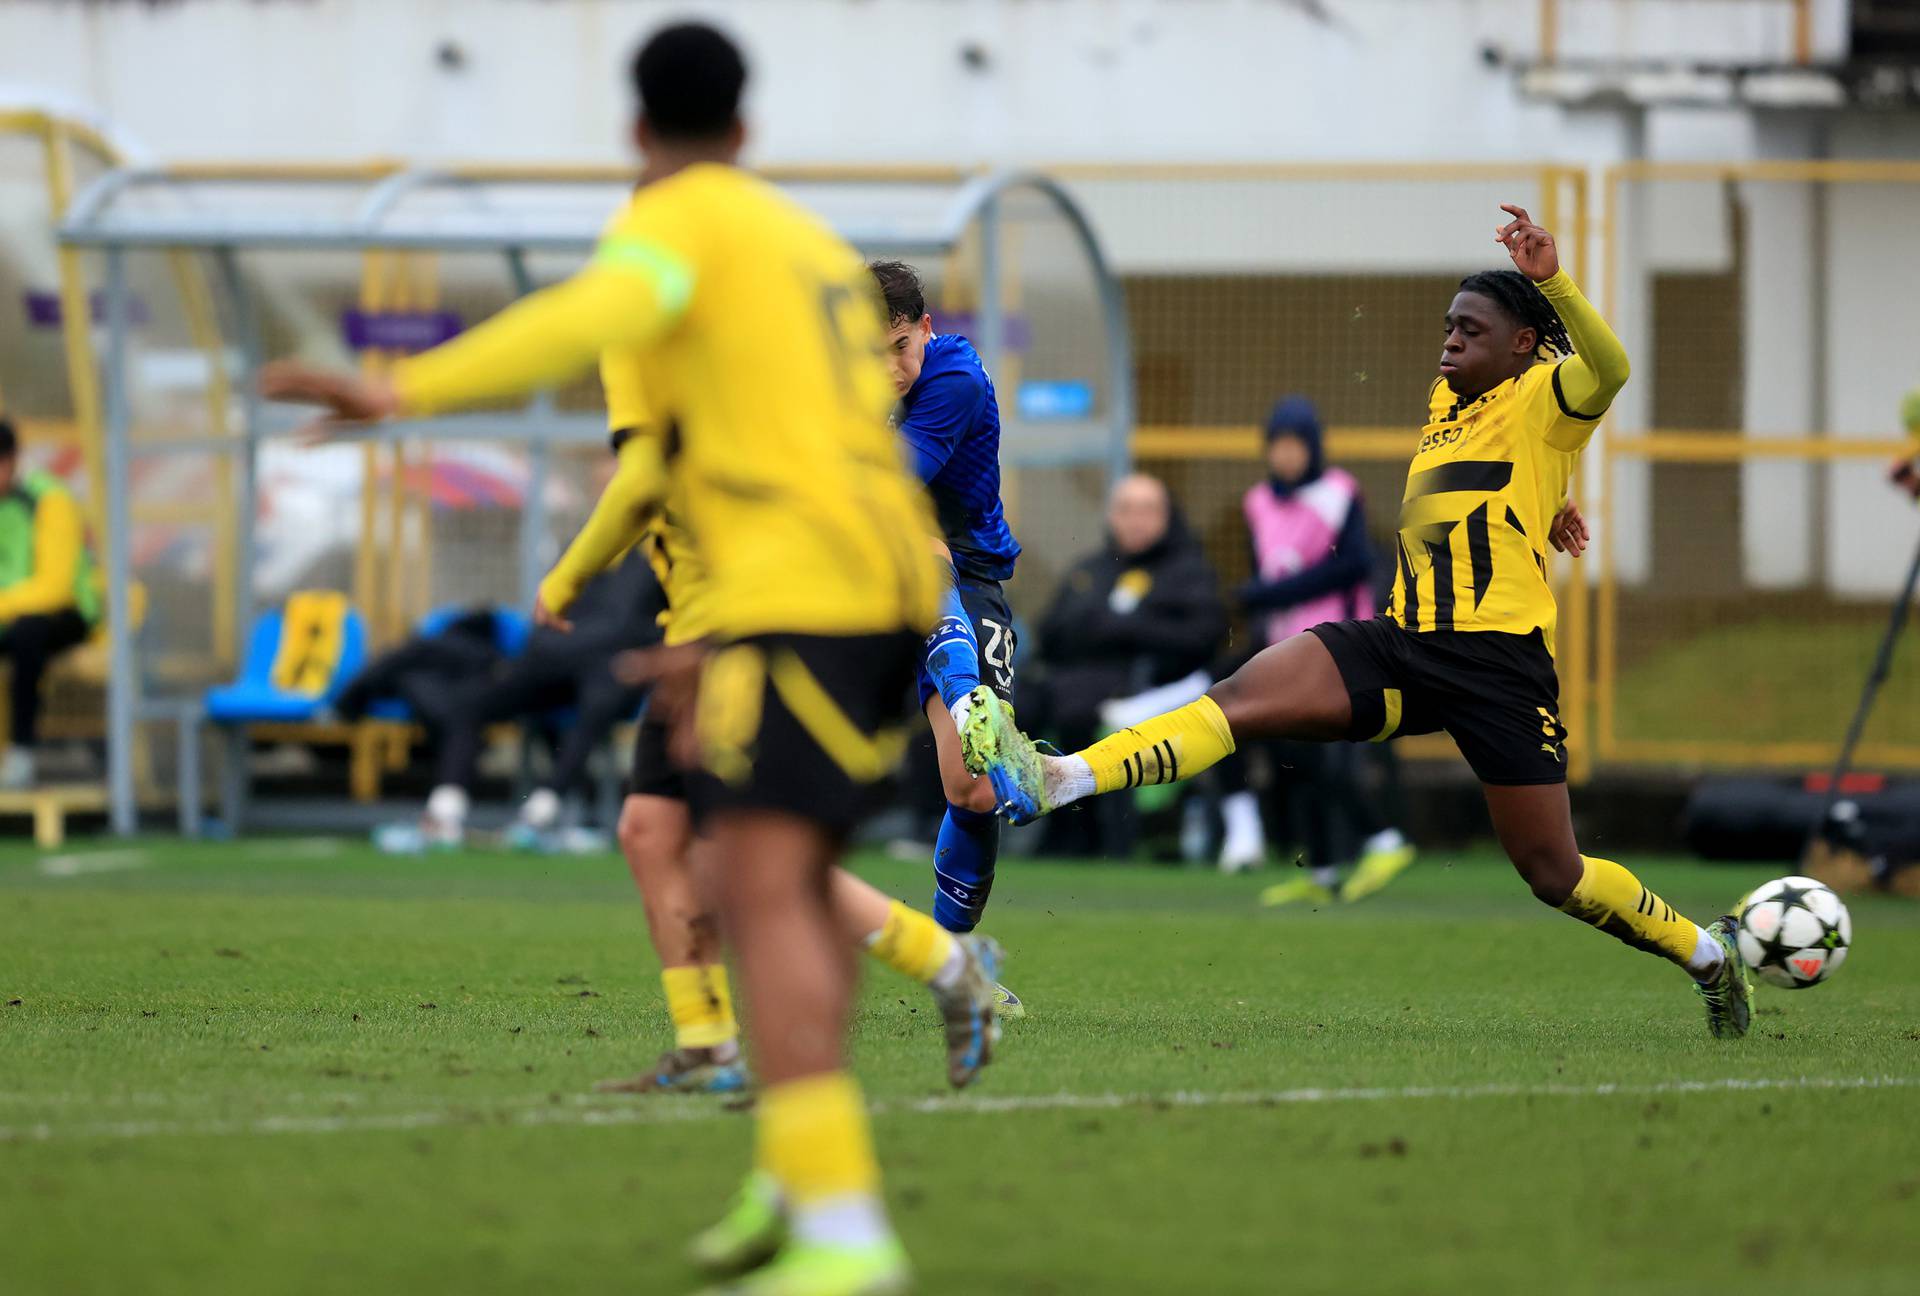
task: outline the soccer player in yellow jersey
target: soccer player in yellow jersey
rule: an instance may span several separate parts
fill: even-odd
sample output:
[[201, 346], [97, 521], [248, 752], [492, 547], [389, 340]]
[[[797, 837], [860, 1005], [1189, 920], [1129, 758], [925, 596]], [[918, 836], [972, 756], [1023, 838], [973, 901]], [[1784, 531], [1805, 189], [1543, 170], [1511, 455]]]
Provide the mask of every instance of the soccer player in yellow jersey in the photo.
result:
[[[939, 605], [940, 577], [924, 538], [935, 525], [923, 491], [908, 475], [885, 419], [892, 397], [870, 277], [857, 253], [784, 195], [736, 166], [745, 131], [737, 113], [746, 70], [736, 47], [711, 27], [686, 23], [658, 31], [637, 55], [641, 187], [583, 270], [445, 345], [404, 362], [385, 380], [333, 374], [286, 362], [261, 376], [266, 395], [330, 405], [334, 420], [379, 419], [520, 395], [569, 380], [610, 349], [646, 357], [645, 384], [670, 433], [628, 441], [615, 483], [636, 508], [677, 491], [705, 568], [710, 653], [700, 674], [695, 721], [702, 769], [713, 776], [706, 817], [719, 874], [719, 914], [751, 1007], [750, 1049], [759, 1077], [757, 1167], [727, 1218], [695, 1242], [696, 1259], [714, 1267], [758, 1269], [722, 1290], [759, 1296], [850, 1296], [906, 1290], [909, 1267], [884, 1212], [864, 1101], [842, 1058], [856, 965], [831, 909], [830, 880], [850, 828], [905, 746], [902, 700]], [[564, 592], [550, 586], [549, 615], [565, 617]]]
[[990, 694], [978, 691], [968, 722], [971, 748], [1011, 816], [1022, 822], [1094, 793], [1191, 778], [1251, 738], [1384, 741], [1400, 735], [1448, 731], [1482, 783], [1495, 834], [1536, 897], [1638, 949], [1658, 954], [1687, 969], [1704, 1000], [1712, 1034], [1737, 1038], [1749, 1027], [1750, 993], [1728, 915], [1702, 929], [1675, 911], [1619, 864], [1580, 853], [1571, 822], [1553, 653], [1557, 609], [1545, 571], [1549, 530], [1566, 501], [1570, 474], [1596, 423], [1629, 376], [1628, 358], [1617, 338], [1559, 265], [1554, 239], [1519, 207], [1504, 206], [1511, 219], [1496, 232], [1518, 269], [1469, 275], [1448, 308], [1440, 363], [1399, 513], [1397, 577], [1389, 611], [1380, 619], [1325, 623], [1269, 647], [1195, 703], [1115, 734], [1070, 757], [1041, 756]]
[[[711, 844], [694, 835], [711, 777], [684, 769], [673, 753], [668, 706], [653, 705], [639, 724], [627, 792], [617, 829], [621, 849], [643, 898], [651, 941], [662, 966], [662, 982], [676, 1041], [648, 1070], [601, 1086], [602, 1091], [642, 1093], [733, 1092], [747, 1087], [718, 925], [709, 897]], [[844, 937], [882, 962], [928, 987], [945, 1024], [949, 1083], [962, 1088], [988, 1063], [998, 1036], [995, 978], [1000, 961], [999, 946], [983, 936], [949, 934], [930, 916], [912, 909], [842, 869], [835, 869], [831, 899]], [[648, 652], [647, 670], [670, 673], [698, 661], [708, 632], [704, 573], [676, 491], [656, 507], [638, 507], [618, 488], [610, 489], [544, 584], [538, 612], [542, 619], [639, 541], [666, 595], [664, 651]], [[603, 354], [600, 368], [616, 454], [634, 437], [665, 436], [644, 397], [645, 356], [628, 350]]]

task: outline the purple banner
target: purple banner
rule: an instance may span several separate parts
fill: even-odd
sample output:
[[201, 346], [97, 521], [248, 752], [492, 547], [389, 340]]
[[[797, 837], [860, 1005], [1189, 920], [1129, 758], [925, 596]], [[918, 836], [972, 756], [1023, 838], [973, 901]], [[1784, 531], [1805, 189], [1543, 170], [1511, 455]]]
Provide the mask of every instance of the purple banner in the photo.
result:
[[[64, 315], [58, 291], [29, 289], [23, 293], [23, 304], [28, 327], [43, 329], [58, 329], [62, 324]], [[95, 291], [89, 295], [90, 314], [93, 324], [104, 325], [107, 315], [104, 291]], [[136, 295], [129, 298], [129, 320], [135, 327], [145, 325], [150, 317], [145, 302]]]
[[[964, 336], [977, 345], [981, 342], [976, 315], [972, 312], [951, 312], [933, 311], [934, 330], [938, 333], [956, 333]], [[1004, 346], [1009, 352], [1022, 354], [1031, 350], [1032, 332], [1029, 317], [1016, 313], [1003, 315], [1002, 322]]]
[[371, 312], [357, 309], [346, 310], [341, 317], [342, 334], [347, 346], [355, 350], [388, 350], [414, 352], [425, 350], [449, 340], [463, 331], [462, 321], [457, 313], [450, 311], [401, 311]]

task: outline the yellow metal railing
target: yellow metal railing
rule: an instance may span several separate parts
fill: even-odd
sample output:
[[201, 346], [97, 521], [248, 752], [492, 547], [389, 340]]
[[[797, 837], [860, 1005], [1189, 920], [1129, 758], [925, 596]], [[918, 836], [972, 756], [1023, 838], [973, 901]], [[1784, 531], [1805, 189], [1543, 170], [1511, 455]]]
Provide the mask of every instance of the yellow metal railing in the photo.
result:
[[[1744, 162], [1629, 162], [1606, 168], [1600, 179], [1601, 302], [1611, 320], [1636, 320], [1648, 336], [1627, 338], [1630, 348], [1655, 360], [1633, 417], [1615, 417], [1594, 451], [1600, 491], [1594, 673], [1598, 756], [1607, 763], [1798, 769], [1830, 762], [1887, 611], [1886, 595], [1850, 591], [1831, 565], [1850, 501], [1872, 500], [1868, 480], [1903, 450], [1893, 413], [1850, 427], [1833, 427], [1830, 395], [1813, 395], [1811, 373], [1831, 364], [1851, 321], [1901, 317], [1898, 274], [1839, 273], [1832, 261], [1846, 234], [1828, 222], [1890, 213], [1867, 233], [1899, 228], [1912, 197], [1888, 186], [1907, 186], [1920, 197], [1920, 161], [1766, 161]], [[1763, 304], [1742, 299], [1773, 278], [1748, 258], [1782, 254], [1778, 240], [1764, 253], [1751, 246], [1751, 211], [1778, 186], [1803, 189], [1805, 250], [1787, 252], [1791, 280], [1811, 257], [1816, 309], [1768, 296], [1764, 310], [1792, 312], [1807, 341], [1808, 391], [1756, 427], [1745, 426], [1758, 395], [1741, 383], [1779, 361], [1755, 350], [1751, 321]], [[1630, 282], [1625, 262], [1629, 246], [1662, 249], [1658, 231], [1626, 228], [1629, 211], [1641, 213], [1656, 195], [1722, 223], [1715, 255], [1694, 268], [1723, 296], [1713, 336], [1688, 336], [1680, 347], [1654, 308], [1656, 284], [1672, 267], [1638, 264]], [[1903, 653], [1858, 758], [1890, 768], [1920, 769], [1920, 674]], [[1706, 377], [1722, 386], [1716, 426], [1686, 427], [1661, 419], [1661, 360], [1682, 364], [1710, 341], [1716, 361]], [[1787, 490], [1804, 550], [1759, 557], [1754, 516]], [[1629, 495], [1644, 514], [1643, 571], [1622, 572], [1623, 514]], [[1864, 590], [1885, 585], [1897, 558], [1883, 572], [1856, 561], [1852, 580]], [[1887, 266], [1909, 264], [1913, 250], [1898, 242], [1884, 248]], [[1665, 400], [1696, 396], [1668, 377]], [[1654, 527], [1681, 550], [1663, 560]], [[1911, 384], [1912, 374], [1887, 374], [1894, 391]], [[1905, 533], [1887, 538], [1891, 551], [1912, 543]], [[1679, 490], [1680, 512], [1660, 490]]]
[[[1813, 23], [1812, 0], [1749, 0], [1749, 3], [1790, 6], [1792, 22], [1791, 55], [1793, 63], [1804, 66], [1810, 64], [1813, 58]], [[1551, 64], [1559, 61], [1560, 53], [1563, 0], [1538, 0], [1537, 25], [1539, 56], [1541, 62]]]

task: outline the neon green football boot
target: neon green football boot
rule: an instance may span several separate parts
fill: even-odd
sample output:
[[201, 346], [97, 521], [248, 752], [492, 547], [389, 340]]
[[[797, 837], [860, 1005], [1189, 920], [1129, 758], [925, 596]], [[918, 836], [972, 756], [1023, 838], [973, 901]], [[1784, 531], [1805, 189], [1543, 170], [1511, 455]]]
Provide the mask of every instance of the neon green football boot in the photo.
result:
[[1334, 892], [1309, 876], [1303, 875], [1267, 887], [1260, 893], [1259, 902], [1264, 907], [1278, 907], [1296, 903], [1309, 902], [1316, 904], [1331, 904], [1335, 898]]
[[1354, 902], [1369, 897], [1387, 886], [1413, 863], [1417, 854], [1415, 847], [1395, 832], [1390, 840], [1364, 853], [1353, 872], [1340, 889], [1340, 899], [1345, 902]]
[[1695, 989], [1705, 1003], [1710, 1033], [1717, 1038], [1741, 1038], [1748, 1032], [1752, 1002], [1752, 986], [1746, 975], [1744, 962], [1734, 936], [1739, 922], [1733, 915], [1724, 915], [1713, 920], [1706, 929], [1723, 951], [1723, 960], [1711, 982], [1695, 982]]
[[970, 695], [971, 710], [961, 733], [963, 756], [970, 772], [990, 778], [1001, 813], [1016, 825], [1028, 824], [1056, 808], [1048, 799], [1042, 753], [1018, 727], [1011, 708], [984, 685]]
[[695, 1237], [688, 1252], [693, 1263], [704, 1271], [720, 1275], [741, 1273], [767, 1263], [787, 1241], [787, 1219], [784, 1198], [773, 1176], [757, 1170], [749, 1174], [720, 1220]]
[[790, 1242], [765, 1266], [736, 1280], [706, 1289], [699, 1296], [905, 1296], [912, 1288], [911, 1272], [904, 1251], [896, 1240], [889, 1238], [882, 1242], [861, 1246], [832, 1246], [814, 1243]]

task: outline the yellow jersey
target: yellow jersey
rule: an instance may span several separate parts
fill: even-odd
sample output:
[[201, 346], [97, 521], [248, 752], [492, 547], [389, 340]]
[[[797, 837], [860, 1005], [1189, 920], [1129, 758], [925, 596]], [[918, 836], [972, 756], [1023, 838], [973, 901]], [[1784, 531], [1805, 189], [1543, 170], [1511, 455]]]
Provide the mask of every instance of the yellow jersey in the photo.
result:
[[[647, 511], [639, 541], [666, 597], [667, 606], [658, 617], [668, 646], [695, 641], [711, 633], [704, 614], [706, 574], [684, 522], [680, 490], [670, 486], [667, 497]], [[627, 350], [602, 353], [600, 368], [610, 431], [634, 437], [658, 436], [670, 444], [677, 431], [659, 423], [645, 397], [644, 356]]]
[[591, 264], [570, 280], [527, 298], [485, 324], [396, 368], [394, 379], [404, 409], [422, 411], [521, 393], [566, 380], [609, 350], [634, 354], [647, 398], [663, 425], [679, 433], [630, 439], [603, 506], [541, 588], [551, 610], [562, 611], [598, 560], [630, 543], [648, 508], [677, 490], [681, 517], [707, 569], [703, 595], [709, 632], [722, 639], [764, 633], [851, 635], [927, 629], [936, 617], [940, 584], [935, 559], [922, 539], [935, 528], [923, 489], [909, 474], [885, 419], [894, 396], [882, 362], [882, 309], [861, 257], [825, 225], [770, 185], [734, 167], [702, 163], [640, 189], [611, 223]]
[[1626, 352], [1564, 272], [1539, 285], [1566, 324], [1578, 354], [1557, 363], [1541, 363], [1470, 401], [1460, 401], [1442, 380], [1430, 388], [1428, 417], [1409, 471], [1398, 521], [1396, 575], [1388, 615], [1409, 630], [1493, 631], [1524, 635], [1540, 629], [1549, 652], [1554, 650], [1558, 608], [1547, 575], [1548, 529], [1567, 499], [1571, 473], [1606, 406], [1628, 377]]

